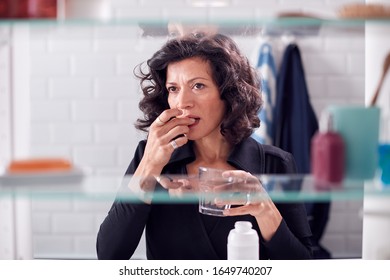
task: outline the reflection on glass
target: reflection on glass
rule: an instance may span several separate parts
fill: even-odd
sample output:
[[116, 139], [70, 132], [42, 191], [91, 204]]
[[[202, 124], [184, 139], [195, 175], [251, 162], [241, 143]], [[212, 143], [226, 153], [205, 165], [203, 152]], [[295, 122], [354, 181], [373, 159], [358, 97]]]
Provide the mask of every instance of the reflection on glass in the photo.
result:
[[[82, 180], [76, 173], [75, 177], [62, 179], [60, 178], [56, 181], [36, 177], [28, 181], [10, 182], [6, 177], [0, 177], [0, 196], [7, 196], [11, 195], [22, 196], [28, 195], [39, 198], [44, 197], [61, 199], [66, 196], [72, 196], [78, 199], [97, 199], [111, 201], [115, 195], [118, 200], [135, 201], [141, 201], [169, 203], [197, 203], [199, 199], [199, 176], [177, 175], [172, 174], [161, 176], [157, 178], [152, 177], [142, 178], [131, 176], [120, 177], [88, 176]], [[350, 199], [362, 199], [364, 194], [377, 195], [390, 195], [390, 188], [383, 188], [375, 182], [355, 181], [345, 181], [339, 185], [330, 185], [326, 188], [319, 188], [317, 183], [311, 175], [255, 175], [256, 180], [250, 180], [244, 181], [239, 178], [232, 178], [234, 183], [227, 187], [223, 187], [219, 190], [221, 198], [228, 199], [233, 197], [245, 201], [249, 192], [251, 201], [264, 199], [264, 191], [275, 201], [324, 201]]]

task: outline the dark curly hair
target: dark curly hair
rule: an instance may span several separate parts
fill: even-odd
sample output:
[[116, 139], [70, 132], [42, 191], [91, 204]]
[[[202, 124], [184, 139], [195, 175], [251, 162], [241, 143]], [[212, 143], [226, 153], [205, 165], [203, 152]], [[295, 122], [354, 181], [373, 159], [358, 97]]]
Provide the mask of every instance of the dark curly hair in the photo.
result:
[[214, 34], [201, 37], [188, 36], [170, 40], [147, 61], [147, 71], [143, 70], [144, 62], [134, 69], [135, 76], [140, 79], [140, 84], [144, 96], [139, 105], [140, 110], [144, 113], [144, 118], [137, 119], [134, 127], [146, 132], [152, 123], [164, 110], [169, 108], [168, 99], [168, 92], [165, 86], [168, 64], [194, 57], [198, 57], [210, 63], [212, 73], [212, 77], [217, 85], [222, 99], [226, 106], [226, 112], [221, 124], [221, 132], [228, 142], [234, 145], [249, 137], [260, 124], [258, 113], [263, 103], [260, 93], [260, 81], [254, 69], [246, 57], [242, 55], [235, 42], [230, 38], [221, 34]]

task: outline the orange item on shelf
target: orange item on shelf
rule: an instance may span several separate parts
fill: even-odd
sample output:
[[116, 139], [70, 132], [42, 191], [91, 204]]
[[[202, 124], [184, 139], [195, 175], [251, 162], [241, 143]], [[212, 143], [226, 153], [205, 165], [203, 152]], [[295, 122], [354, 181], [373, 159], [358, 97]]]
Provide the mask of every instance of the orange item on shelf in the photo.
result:
[[73, 166], [69, 160], [61, 158], [30, 158], [32, 159], [16, 160], [12, 161], [7, 168], [7, 172], [10, 174], [33, 173], [37, 173], [57, 171], [68, 171], [72, 170]]
[[351, 19], [365, 19], [386, 18], [390, 18], [390, 5], [381, 4], [377, 3], [366, 4], [360, 3], [350, 3], [342, 6], [338, 11], [338, 15], [340, 18]]

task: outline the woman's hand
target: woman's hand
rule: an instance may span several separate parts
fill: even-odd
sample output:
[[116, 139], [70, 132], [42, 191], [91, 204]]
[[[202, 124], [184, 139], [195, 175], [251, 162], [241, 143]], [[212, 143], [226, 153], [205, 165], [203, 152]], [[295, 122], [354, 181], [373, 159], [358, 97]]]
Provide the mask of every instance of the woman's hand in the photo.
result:
[[265, 202], [270, 200], [270, 198], [258, 179], [250, 173], [240, 170], [231, 170], [223, 172], [222, 176], [230, 179], [231, 183], [213, 188], [214, 192], [221, 193], [221, 198], [217, 198], [216, 203], [220, 205], [231, 205], [236, 207], [226, 210], [226, 215], [232, 216], [249, 214], [255, 216], [261, 214], [262, 209]]
[[186, 195], [188, 196], [192, 195], [193, 196], [197, 196], [199, 187], [199, 181], [198, 176], [178, 175], [161, 175], [156, 177], [159, 184], [166, 189], [168, 189], [169, 195], [172, 197], [176, 197], [180, 198]]
[[178, 109], [167, 109], [160, 114], [152, 124], [150, 127], [148, 138], [143, 159], [151, 166], [160, 167], [161, 169], [156, 175], [160, 173], [163, 168], [168, 162], [172, 154], [175, 149], [184, 145], [189, 141], [186, 135], [189, 131], [188, 126], [194, 123], [194, 119], [183, 117], [179, 117], [182, 113], [182, 111]]
[[[153, 193], [159, 175], [160, 175], [163, 168], [168, 162], [174, 150], [179, 147], [184, 145], [189, 141], [186, 135], [189, 131], [189, 125], [194, 123], [195, 120], [187, 117], [178, 117], [182, 115], [182, 111], [178, 109], [167, 109], [161, 113], [151, 125], [149, 131], [148, 137], [143, 157], [138, 167], [133, 174], [133, 179], [131, 184], [129, 184], [129, 188], [143, 197], [147, 194], [148, 198]], [[145, 202], [150, 203], [150, 199], [143, 199]]]
[[163, 188], [167, 189], [170, 197], [175, 198], [182, 198], [186, 196], [191, 199], [192, 197], [197, 199], [198, 189], [198, 181], [199, 181], [197, 176], [179, 175], [168, 175], [164, 174], [159, 176], [153, 176], [139, 177], [133, 176], [126, 180], [127, 187], [121, 193], [126, 195], [128, 190], [130, 193], [130, 197], [136, 196], [138, 198], [148, 204], [151, 204], [153, 197], [156, 193], [155, 192], [155, 188], [157, 183], [161, 185]]
[[255, 217], [263, 237], [266, 241], [270, 240], [279, 226], [282, 220], [282, 216], [269, 196], [259, 180], [254, 176], [247, 172], [238, 170], [233, 170], [231, 171], [227, 171], [223, 173], [223, 177], [233, 177], [236, 182], [233, 186], [232, 193], [237, 193], [237, 199], [232, 198], [227, 201], [218, 201], [218, 204], [229, 204], [237, 207], [231, 207], [228, 209], [224, 210], [224, 216], [236, 216], [249, 214]]
[[149, 129], [148, 137], [144, 153], [140, 164], [133, 175], [142, 178], [152, 176], [159, 176], [163, 168], [168, 162], [174, 150], [179, 147], [184, 145], [189, 141], [186, 135], [189, 131], [189, 125], [193, 123], [196, 120], [186, 117], [178, 117], [182, 115], [182, 111], [178, 109], [167, 109], [161, 113], [151, 125]]

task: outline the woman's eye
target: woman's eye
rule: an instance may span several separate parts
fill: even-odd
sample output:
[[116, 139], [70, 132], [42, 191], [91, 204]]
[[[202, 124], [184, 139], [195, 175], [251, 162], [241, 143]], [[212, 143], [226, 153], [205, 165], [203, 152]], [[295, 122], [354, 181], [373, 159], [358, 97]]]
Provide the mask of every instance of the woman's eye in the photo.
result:
[[195, 89], [202, 89], [206, 86], [204, 84], [200, 83], [196, 83], [194, 86]]
[[177, 90], [177, 88], [173, 86], [171, 86], [167, 88], [168, 92], [171, 93], [172, 92], [176, 92]]

